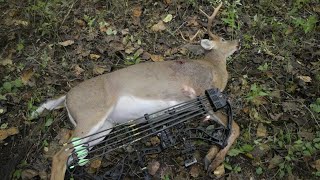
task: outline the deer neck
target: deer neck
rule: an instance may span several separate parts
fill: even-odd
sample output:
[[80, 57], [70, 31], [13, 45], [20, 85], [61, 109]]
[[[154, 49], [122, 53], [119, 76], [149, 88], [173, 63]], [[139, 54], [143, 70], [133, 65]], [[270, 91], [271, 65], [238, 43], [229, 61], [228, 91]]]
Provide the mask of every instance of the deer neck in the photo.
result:
[[221, 70], [226, 70], [226, 59], [225, 55], [222, 54], [213, 50], [209, 52], [208, 52], [205, 57], [204, 59], [213, 65], [217, 68]]
[[204, 57], [204, 60], [210, 64], [212, 66], [213, 70], [214, 74], [213, 72], [214, 78], [213, 76], [214, 82], [214, 83], [222, 92], [226, 86], [228, 79], [228, 73], [226, 67], [226, 59], [225, 55], [223, 55], [217, 52], [211, 51]]

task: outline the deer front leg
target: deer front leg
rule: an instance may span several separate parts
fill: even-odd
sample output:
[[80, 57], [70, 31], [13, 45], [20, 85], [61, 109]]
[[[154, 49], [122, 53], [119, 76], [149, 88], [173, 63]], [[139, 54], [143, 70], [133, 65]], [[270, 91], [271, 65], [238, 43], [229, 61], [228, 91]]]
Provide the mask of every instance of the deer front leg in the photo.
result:
[[64, 180], [66, 170], [67, 166], [67, 161], [69, 156], [71, 155], [73, 148], [71, 144], [68, 144], [70, 145], [65, 146], [58, 152], [54, 155], [52, 161], [51, 176], [50, 180]]
[[[232, 131], [230, 136], [228, 139], [228, 145], [219, 151], [219, 148], [216, 146], [212, 146], [208, 152], [204, 160], [205, 166], [205, 167], [209, 172], [215, 170], [224, 160], [227, 153], [231, 147], [232, 145], [238, 137], [240, 133], [240, 129], [238, 125], [233, 120], [232, 125]], [[218, 113], [216, 114], [222, 124], [226, 125], [227, 121], [227, 117], [224, 115], [220, 113]]]

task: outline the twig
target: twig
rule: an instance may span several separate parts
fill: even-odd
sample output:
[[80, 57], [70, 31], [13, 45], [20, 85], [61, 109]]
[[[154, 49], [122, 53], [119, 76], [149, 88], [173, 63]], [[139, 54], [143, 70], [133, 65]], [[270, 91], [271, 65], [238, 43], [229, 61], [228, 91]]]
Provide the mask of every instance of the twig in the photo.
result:
[[72, 4], [68, 11], [68, 12], [64, 17], [63, 21], [61, 22], [60, 27], [63, 25], [66, 19], [69, 15], [74, 6], [77, 1], [78, 3], [78, 0], [75, 0]]
[[300, 103], [306, 110], [307, 108], [307, 110], [311, 115], [318, 127], [320, 128], [320, 125], [317, 119], [314, 114], [310, 109], [311, 108], [309, 108], [304, 104], [300, 101], [296, 100], [295, 99], [295, 98], [285, 91], [281, 90], [283, 92], [291, 98], [292, 98], [292, 101]]

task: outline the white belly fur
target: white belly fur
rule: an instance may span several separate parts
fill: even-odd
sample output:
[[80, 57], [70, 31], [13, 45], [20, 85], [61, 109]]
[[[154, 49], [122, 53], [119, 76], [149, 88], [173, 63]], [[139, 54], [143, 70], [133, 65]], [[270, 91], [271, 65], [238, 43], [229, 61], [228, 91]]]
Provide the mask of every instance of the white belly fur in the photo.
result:
[[115, 124], [124, 123], [130, 120], [136, 119], [141, 117], [145, 114], [148, 113], [152, 113], [168, 107], [173, 106], [179, 103], [178, 101], [174, 101], [152, 100], [148, 100], [139, 98], [132, 96], [123, 96], [118, 99], [118, 100], [112, 112], [108, 118], [108, 121]]

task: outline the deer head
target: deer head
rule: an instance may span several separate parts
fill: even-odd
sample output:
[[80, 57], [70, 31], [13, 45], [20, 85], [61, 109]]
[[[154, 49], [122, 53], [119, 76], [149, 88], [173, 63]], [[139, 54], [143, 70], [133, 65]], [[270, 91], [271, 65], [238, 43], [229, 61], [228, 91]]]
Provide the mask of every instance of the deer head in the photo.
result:
[[206, 39], [202, 39], [201, 42], [201, 46], [206, 50], [210, 50], [211, 52], [212, 55], [213, 53], [216, 57], [217, 56], [225, 58], [231, 55], [236, 51], [240, 49], [240, 42], [239, 40], [227, 41], [220, 37], [216, 35], [211, 32], [211, 29], [213, 22], [214, 19], [222, 5], [222, 3], [221, 2], [217, 8], [215, 8], [215, 9], [211, 16], [207, 15], [205, 12], [200, 9], [200, 12], [205, 15], [208, 19], [207, 32], [209, 36], [210, 36], [212, 40]]

